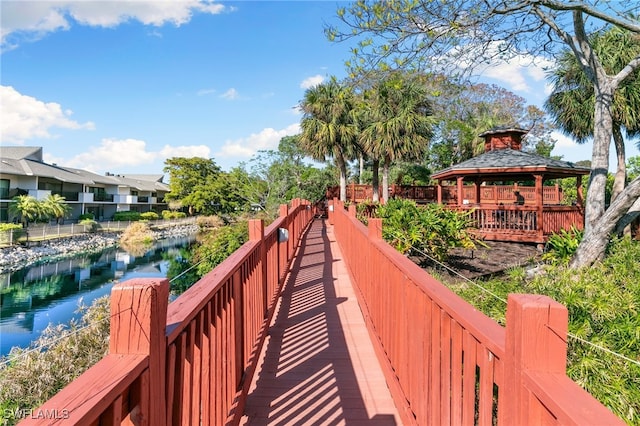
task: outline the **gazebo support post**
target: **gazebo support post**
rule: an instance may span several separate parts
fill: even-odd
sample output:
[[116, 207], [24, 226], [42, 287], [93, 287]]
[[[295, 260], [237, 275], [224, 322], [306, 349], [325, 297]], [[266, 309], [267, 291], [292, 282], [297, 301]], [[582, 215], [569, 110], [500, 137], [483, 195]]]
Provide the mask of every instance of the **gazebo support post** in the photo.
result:
[[459, 176], [458, 178], [457, 176], [457, 205], [462, 207], [463, 203], [463, 182], [464, 178], [463, 176]]
[[474, 182], [475, 202], [476, 203], [479, 205], [481, 202], [481, 192], [480, 190], [481, 182], [479, 179], [475, 179]]
[[583, 207], [584, 199], [583, 192], [582, 179], [582, 175], [578, 175], [576, 180], [577, 198], [577, 205], [581, 208]]
[[543, 186], [543, 174], [534, 174], [535, 182], [535, 199], [537, 211], [536, 230], [538, 242], [541, 243], [544, 241], [543, 214], [544, 207]]
[[436, 190], [437, 194], [437, 203], [441, 205], [443, 204], [442, 195], [442, 181], [438, 180], [437, 182], [437, 186]]

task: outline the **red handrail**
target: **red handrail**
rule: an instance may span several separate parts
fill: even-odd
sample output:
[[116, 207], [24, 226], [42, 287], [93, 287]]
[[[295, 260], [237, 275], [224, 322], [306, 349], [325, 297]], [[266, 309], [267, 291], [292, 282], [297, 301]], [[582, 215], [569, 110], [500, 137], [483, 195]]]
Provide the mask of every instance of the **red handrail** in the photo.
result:
[[277, 298], [300, 239], [314, 215], [310, 203], [296, 199], [291, 206], [281, 205], [280, 217], [265, 229], [262, 220], [249, 221], [249, 241], [168, 306], [168, 279], [134, 279], [114, 286], [111, 298], [111, 334], [109, 355], [33, 412], [44, 415], [26, 418], [20, 424], [72, 424], [76, 425], [129, 423], [156, 426], [168, 424], [238, 424], [242, 415], [245, 400]]
[[478, 311], [393, 248], [382, 239], [382, 219], [370, 219], [368, 228], [357, 220], [355, 205], [346, 212], [342, 203], [333, 199], [329, 219], [335, 225], [335, 234], [350, 272], [358, 298], [391, 391], [404, 424], [496, 424], [502, 425], [547, 424], [606, 425], [623, 424], [621, 420], [566, 376], [566, 344], [568, 316], [566, 308], [546, 296], [532, 295], [510, 295], [507, 307], [507, 327], [503, 327]]

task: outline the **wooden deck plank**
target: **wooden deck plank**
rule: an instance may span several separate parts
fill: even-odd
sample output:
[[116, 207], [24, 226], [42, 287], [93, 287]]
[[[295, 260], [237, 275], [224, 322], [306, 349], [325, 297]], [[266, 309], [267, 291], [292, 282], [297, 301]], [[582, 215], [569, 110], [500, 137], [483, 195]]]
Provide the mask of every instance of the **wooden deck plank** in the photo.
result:
[[326, 226], [323, 220], [316, 220], [305, 237], [278, 305], [247, 401], [242, 425], [336, 424], [400, 425], [400, 419], [389, 392], [366, 329], [345, 264], [331, 228]]

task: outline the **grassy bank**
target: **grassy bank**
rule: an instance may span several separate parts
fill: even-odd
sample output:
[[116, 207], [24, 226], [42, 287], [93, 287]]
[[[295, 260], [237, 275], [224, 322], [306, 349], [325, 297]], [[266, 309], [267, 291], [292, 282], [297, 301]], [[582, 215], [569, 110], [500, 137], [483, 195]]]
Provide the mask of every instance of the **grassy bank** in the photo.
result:
[[[503, 299], [510, 293], [546, 294], [567, 307], [569, 314], [568, 364], [567, 373], [570, 377], [629, 424], [640, 425], [640, 366], [635, 363], [640, 361], [640, 242], [627, 238], [615, 242], [611, 245], [607, 258], [600, 264], [578, 272], [561, 266], [545, 267], [545, 273], [528, 279], [524, 268], [514, 268], [504, 277], [478, 282], [480, 286]], [[441, 276], [440, 280], [478, 309], [503, 325], [505, 321], [506, 306], [502, 301], [472, 283], [457, 280], [453, 282], [449, 277]], [[612, 354], [605, 349], [634, 360], [630, 361]], [[600, 348], [583, 342], [591, 342]]]

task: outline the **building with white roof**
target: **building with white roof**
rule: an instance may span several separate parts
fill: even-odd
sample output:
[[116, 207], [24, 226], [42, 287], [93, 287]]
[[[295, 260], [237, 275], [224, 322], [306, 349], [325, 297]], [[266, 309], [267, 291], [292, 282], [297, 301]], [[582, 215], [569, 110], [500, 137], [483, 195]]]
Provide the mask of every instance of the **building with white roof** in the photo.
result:
[[72, 209], [70, 219], [77, 219], [81, 214], [92, 213], [97, 220], [109, 220], [117, 211], [135, 211], [142, 212], [155, 211], [159, 213], [168, 207], [163, 197], [169, 192], [169, 186], [163, 182], [164, 175], [120, 175], [109, 173], [103, 176], [85, 170], [59, 166], [55, 164], [48, 164], [43, 161], [42, 147], [12, 147], [0, 146], [0, 222], [10, 221], [8, 205], [16, 195], [30, 195], [40, 201], [52, 194], [60, 194]]

